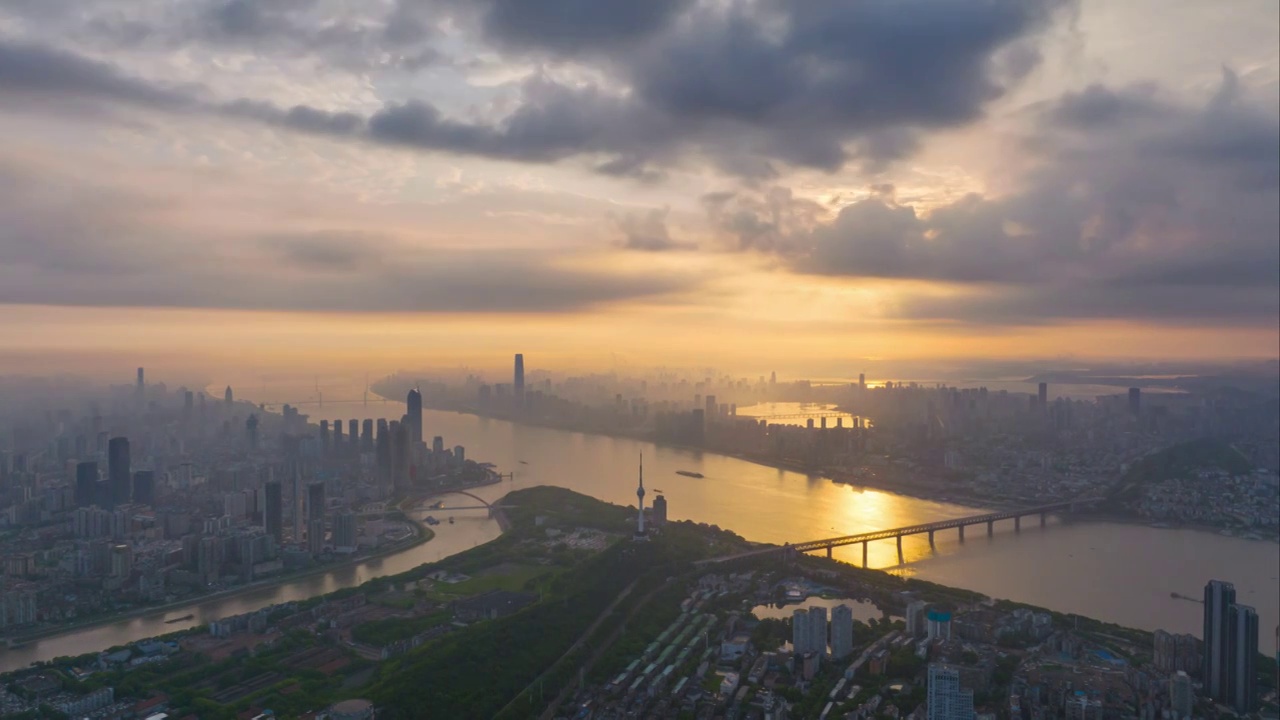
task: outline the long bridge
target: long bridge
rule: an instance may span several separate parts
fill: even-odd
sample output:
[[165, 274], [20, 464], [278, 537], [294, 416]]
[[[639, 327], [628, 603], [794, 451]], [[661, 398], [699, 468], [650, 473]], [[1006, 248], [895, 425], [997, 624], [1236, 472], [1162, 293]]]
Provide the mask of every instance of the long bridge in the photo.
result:
[[719, 558], [704, 560], [699, 563], [717, 563], [780, 552], [812, 552], [825, 549], [828, 557], [832, 557], [833, 548], [862, 543], [863, 567], [867, 567], [869, 542], [896, 538], [899, 562], [903, 562], [902, 538], [911, 535], [927, 534], [931, 548], [935, 543], [935, 532], [957, 528], [960, 541], [965, 541], [965, 527], [985, 524], [988, 537], [993, 536], [996, 522], [1013, 519], [1015, 532], [1020, 531], [1023, 518], [1038, 516], [1042, 527], [1046, 525], [1048, 515], [1075, 512], [1080, 509], [1094, 506], [1102, 498], [1087, 498], [1003, 511], [901, 527], [758, 549]]

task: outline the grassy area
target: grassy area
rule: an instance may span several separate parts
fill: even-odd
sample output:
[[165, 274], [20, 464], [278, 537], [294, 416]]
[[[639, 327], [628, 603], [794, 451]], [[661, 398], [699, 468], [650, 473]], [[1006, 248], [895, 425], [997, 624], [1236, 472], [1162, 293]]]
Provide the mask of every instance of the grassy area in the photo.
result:
[[545, 581], [555, 574], [561, 573], [564, 569], [542, 565], [505, 565], [492, 573], [486, 572], [457, 583], [436, 582], [427, 592], [427, 597], [438, 600], [449, 600], [497, 590], [518, 591], [532, 591], [542, 584], [539, 580]]
[[352, 636], [356, 641], [377, 647], [383, 647], [395, 641], [409, 638], [433, 627], [448, 623], [453, 614], [447, 609], [423, 616], [410, 618], [390, 618], [372, 621], [361, 624], [352, 629]]

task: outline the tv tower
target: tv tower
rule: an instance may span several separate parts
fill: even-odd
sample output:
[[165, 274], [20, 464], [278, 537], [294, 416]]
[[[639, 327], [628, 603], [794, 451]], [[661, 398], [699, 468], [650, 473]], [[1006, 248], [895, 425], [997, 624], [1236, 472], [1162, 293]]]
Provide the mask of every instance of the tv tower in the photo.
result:
[[638, 522], [637, 537], [641, 538], [645, 536], [644, 509], [644, 502], [645, 490], [643, 484], [643, 456], [641, 453], [639, 468], [639, 484], [636, 492], [638, 500]]

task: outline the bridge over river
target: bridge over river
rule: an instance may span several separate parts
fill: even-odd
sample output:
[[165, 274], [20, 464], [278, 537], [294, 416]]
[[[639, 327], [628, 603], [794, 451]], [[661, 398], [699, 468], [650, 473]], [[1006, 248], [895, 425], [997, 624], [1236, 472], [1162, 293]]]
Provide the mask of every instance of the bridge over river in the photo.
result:
[[835, 547], [861, 543], [863, 547], [863, 568], [868, 566], [868, 544], [875, 540], [896, 539], [899, 563], [903, 562], [902, 537], [927, 533], [931, 547], [934, 545], [935, 533], [942, 530], [958, 529], [960, 542], [965, 540], [965, 527], [986, 524], [988, 537], [993, 535], [995, 522], [1013, 519], [1015, 531], [1020, 531], [1023, 517], [1039, 516], [1041, 527], [1046, 524], [1048, 515], [1070, 513], [1096, 505], [1102, 498], [1087, 498], [1018, 509], [1008, 510], [889, 529], [873, 531], [779, 546], [771, 546], [732, 555], [700, 561], [698, 564], [720, 563], [781, 552], [812, 552], [825, 549], [830, 558]]

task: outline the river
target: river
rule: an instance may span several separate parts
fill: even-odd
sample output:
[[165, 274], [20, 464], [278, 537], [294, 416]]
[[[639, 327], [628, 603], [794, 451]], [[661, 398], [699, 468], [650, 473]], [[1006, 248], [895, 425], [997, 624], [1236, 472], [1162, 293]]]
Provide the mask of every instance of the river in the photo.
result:
[[[998, 524], [994, 538], [987, 538], [985, 528], [971, 527], [963, 545], [953, 531], [939, 533], [934, 551], [922, 535], [904, 539], [905, 564], [899, 567], [894, 541], [870, 544], [870, 565], [923, 579], [1140, 628], [1201, 633], [1201, 604], [1169, 597], [1172, 592], [1199, 598], [1204, 582], [1212, 578], [1235, 582], [1239, 601], [1254, 605], [1259, 613], [1262, 651], [1268, 652], [1280, 612], [1280, 544], [1245, 540], [1197, 530], [1159, 529], [1137, 524], [1051, 521], [1046, 529], [1030, 518], [1016, 535], [1008, 521]], [[983, 509], [852, 487], [715, 454], [655, 446], [651, 443], [520, 425], [451, 412], [424, 411], [424, 435], [443, 435], [447, 445], [464, 444], [468, 457], [494, 463], [515, 478], [475, 492], [491, 501], [511, 490], [539, 485], [559, 485], [612, 503], [634, 504], [639, 458], [643, 452], [647, 502], [660, 491], [668, 498], [669, 517], [716, 524], [757, 542], [793, 542], [976, 514]], [[244, 593], [39, 640], [19, 648], [0, 651], [0, 671], [14, 670], [35, 661], [101, 649], [290, 600], [298, 600], [399, 572], [468, 549], [498, 536], [497, 524], [477, 511], [460, 511], [455, 523], [436, 526], [434, 540], [402, 553]], [[400, 417], [402, 403], [326, 404], [323, 413], [312, 411], [312, 418]], [[836, 548], [836, 557], [861, 564], [861, 546]], [[165, 625], [164, 618], [194, 614], [190, 621]], [[700, 480], [676, 475], [677, 470], [701, 472]]]

